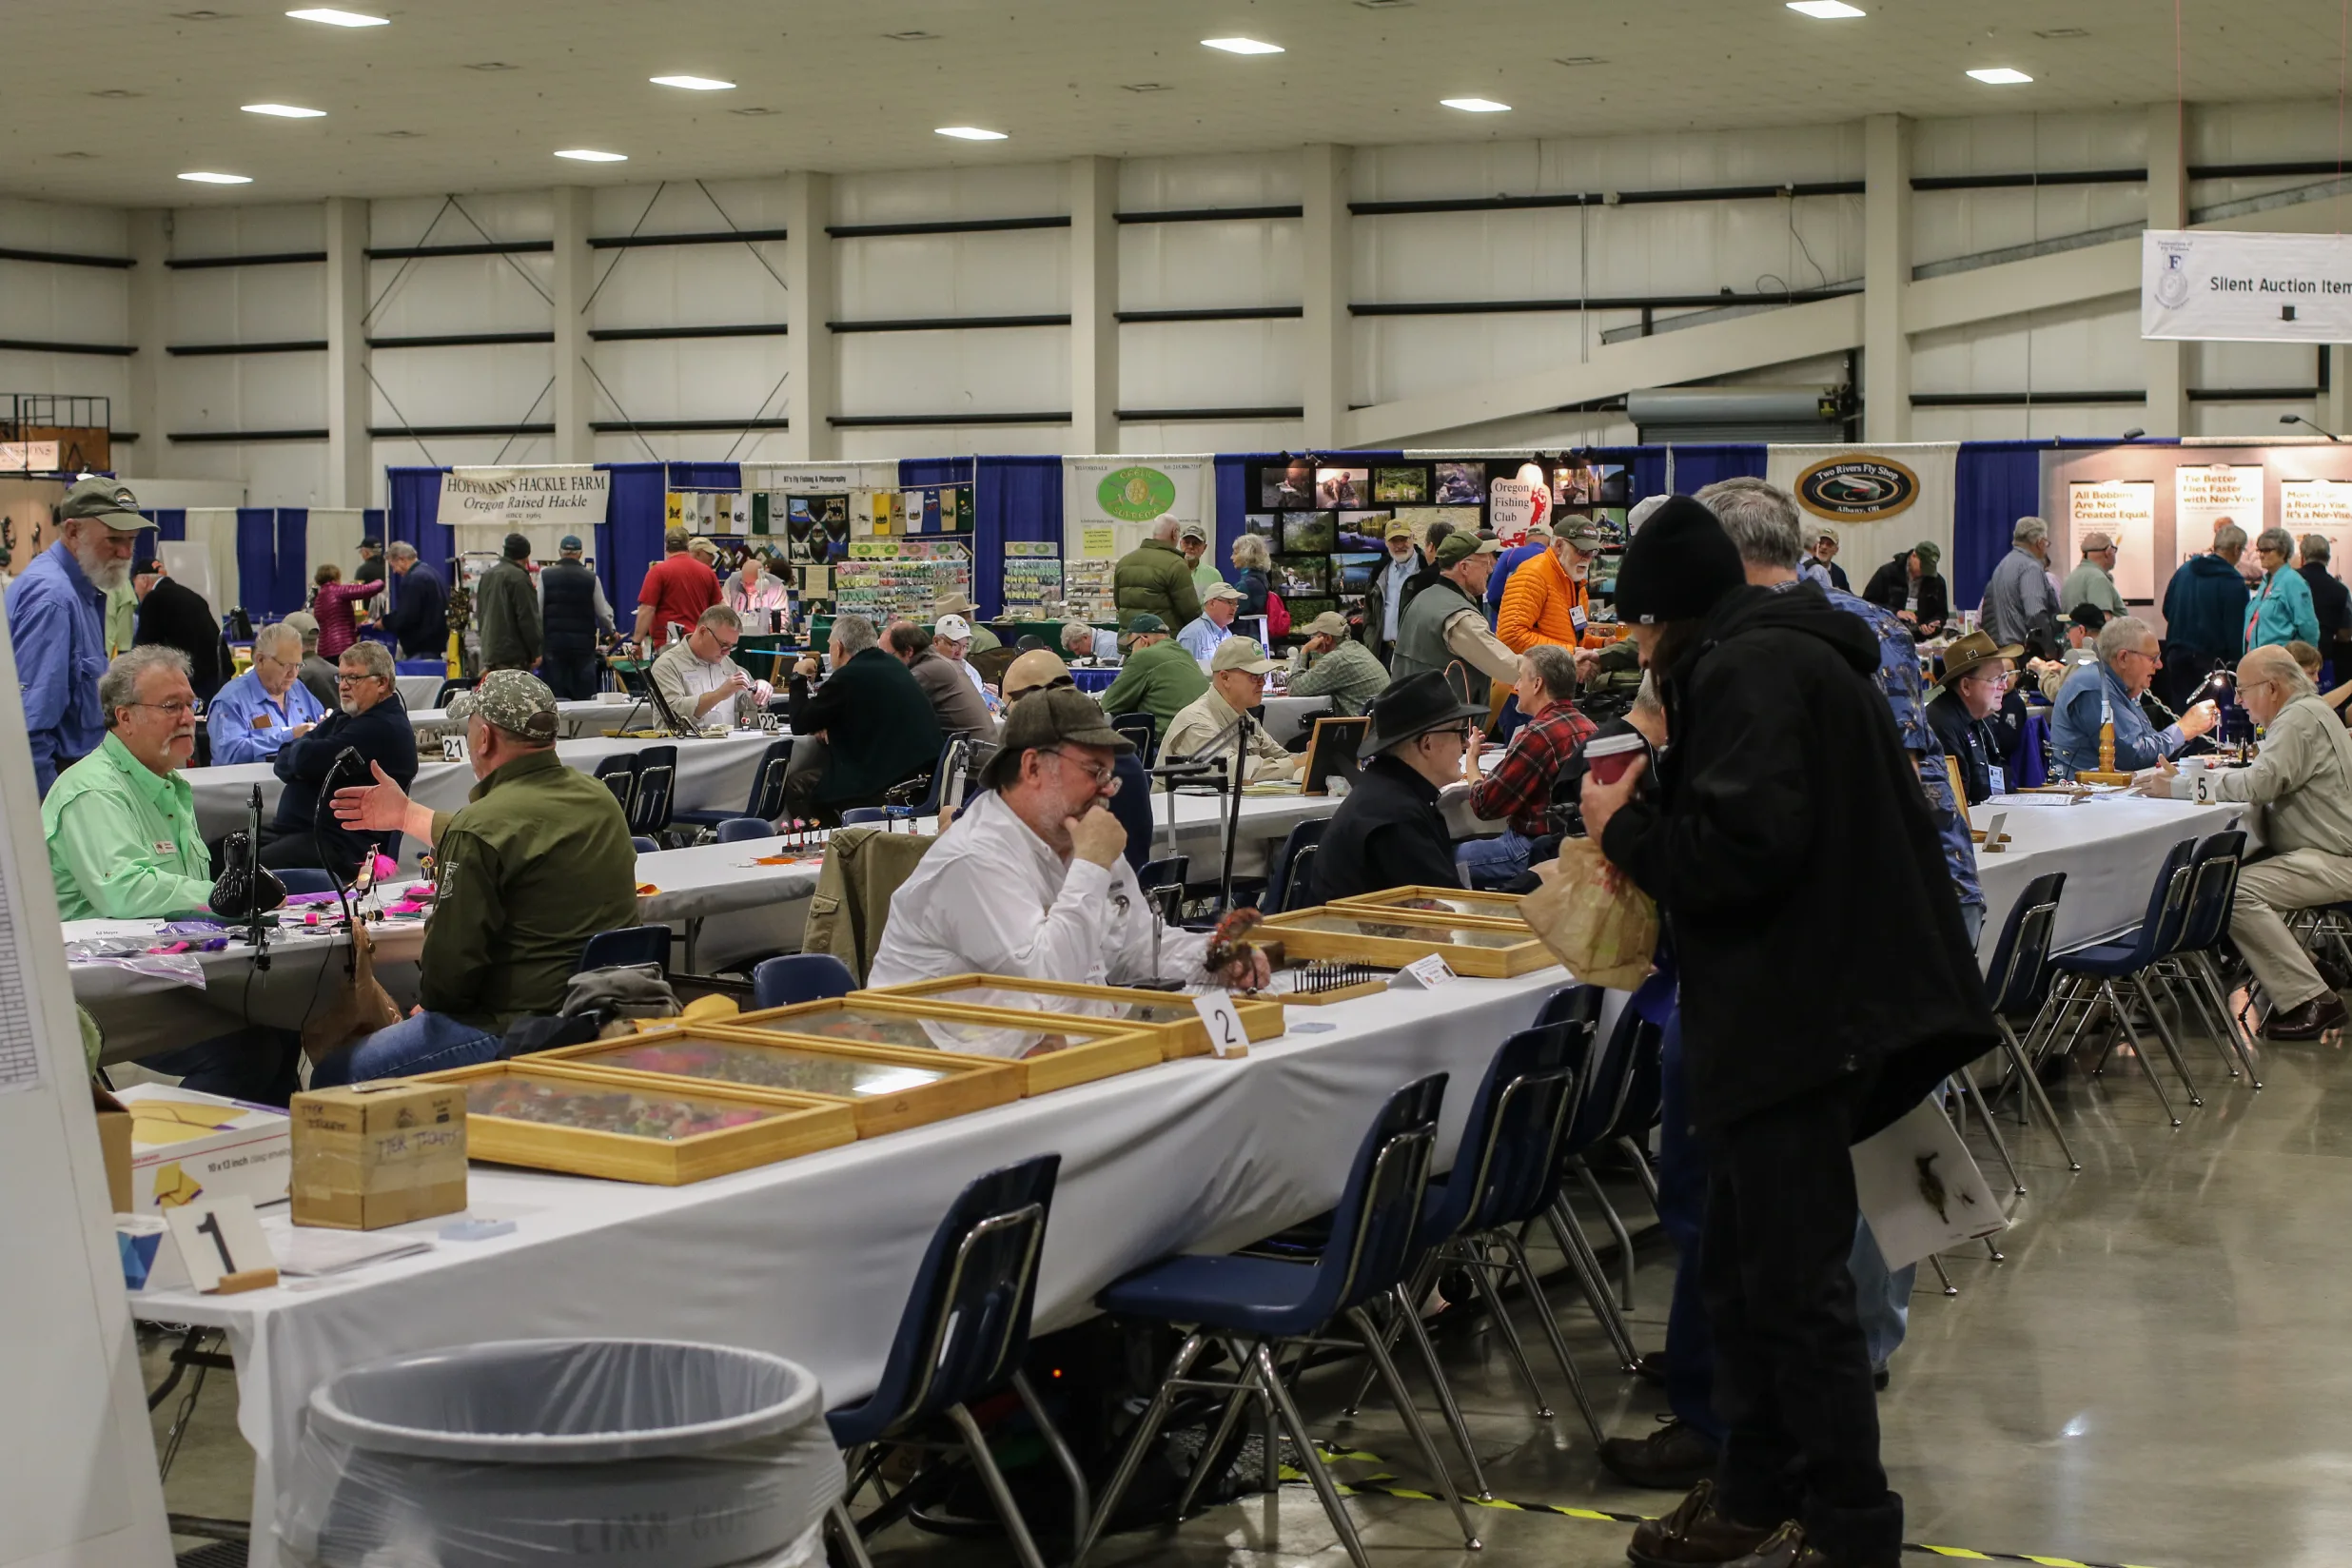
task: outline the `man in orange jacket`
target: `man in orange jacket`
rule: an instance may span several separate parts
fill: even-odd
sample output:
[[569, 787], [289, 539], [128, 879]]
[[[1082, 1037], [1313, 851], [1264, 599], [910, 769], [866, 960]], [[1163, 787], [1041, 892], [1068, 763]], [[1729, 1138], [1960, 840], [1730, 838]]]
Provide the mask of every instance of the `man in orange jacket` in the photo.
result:
[[1580, 645], [1589, 623], [1587, 578], [1593, 561], [1606, 540], [1598, 526], [1589, 519], [1562, 519], [1552, 550], [1522, 563], [1511, 578], [1499, 608], [1497, 631], [1499, 639], [1515, 653], [1523, 653], [1536, 644], [1549, 643], [1574, 650]]

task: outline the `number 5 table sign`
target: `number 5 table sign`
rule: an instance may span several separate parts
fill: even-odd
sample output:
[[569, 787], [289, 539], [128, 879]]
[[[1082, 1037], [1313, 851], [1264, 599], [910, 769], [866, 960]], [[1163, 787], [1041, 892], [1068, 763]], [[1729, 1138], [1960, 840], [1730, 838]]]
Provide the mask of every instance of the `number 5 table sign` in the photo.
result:
[[168, 1209], [166, 1215], [171, 1237], [195, 1290], [201, 1293], [230, 1294], [274, 1286], [280, 1282], [274, 1255], [261, 1228], [249, 1196], [226, 1196], [209, 1204], [193, 1204]]

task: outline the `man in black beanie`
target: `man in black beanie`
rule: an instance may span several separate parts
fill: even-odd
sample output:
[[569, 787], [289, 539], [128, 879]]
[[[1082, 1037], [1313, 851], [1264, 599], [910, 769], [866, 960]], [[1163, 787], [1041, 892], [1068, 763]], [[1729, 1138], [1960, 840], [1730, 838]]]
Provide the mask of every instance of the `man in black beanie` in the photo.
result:
[[1634, 536], [1617, 577], [1617, 603], [1663, 694], [1670, 737], [1651, 800], [1635, 795], [1640, 761], [1610, 786], [1586, 777], [1580, 800], [1588, 831], [1611, 862], [1657, 901], [1680, 967], [1684, 1063], [1691, 1116], [1709, 1149], [1710, 1178], [1699, 1268], [1716, 1347], [1715, 1403], [1728, 1433], [1717, 1470], [1665, 1519], [1639, 1526], [1628, 1553], [1637, 1563], [1768, 1568], [1895, 1568], [1901, 1554], [1902, 1506], [1881, 1468], [1872, 1376], [1847, 1265], [1857, 1212], [1849, 1147], [1911, 1108], [1947, 1073], [1998, 1042], [1920, 784], [1873, 680], [1880, 651], [1869, 628], [1809, 587], [1783, 593], [1748, 585], [1738, 551], [1706, 505], [1675, 496]]

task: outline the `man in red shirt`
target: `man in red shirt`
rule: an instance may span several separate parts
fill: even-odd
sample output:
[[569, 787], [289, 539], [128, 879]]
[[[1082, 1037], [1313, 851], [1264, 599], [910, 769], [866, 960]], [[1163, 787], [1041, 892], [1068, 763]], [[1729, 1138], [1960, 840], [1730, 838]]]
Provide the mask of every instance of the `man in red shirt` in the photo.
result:
[[1576, 663], [1568, 648], [1538, 642], [1520, 653], [1515, 692], [1521, 711], [1529, 715], [1490, 776], [1479, 777], [1474, 755], [1470, 769], [1470, 808], [1482, 820], [1505, 819], [1509, 829], [1499, 837], [1466, 840], [1457, 847], [1457, 863], [1471, 888], [1504, 889], [1527, 873], [1537, 841], [1561, 832], [1552, 813], [1552, 791], [1562, 767], [1595, 732], [1595, 725], [1569, 703], [1577, 689]]
[[673, 623], [692, 630], [704, 611], [720, 602], [720, 587], [714, 570], [689, 552], [690, 537], [684, 528], [671, 527], [665, 535], [665, 559], [646, 572], [640, 591], [634, 630], [637, 642], [650, 653], [665, 645]]

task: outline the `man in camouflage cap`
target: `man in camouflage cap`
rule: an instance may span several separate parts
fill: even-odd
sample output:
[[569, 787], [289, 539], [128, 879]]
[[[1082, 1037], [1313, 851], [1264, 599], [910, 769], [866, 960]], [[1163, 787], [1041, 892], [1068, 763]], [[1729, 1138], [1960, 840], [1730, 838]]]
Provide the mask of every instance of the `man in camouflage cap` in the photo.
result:
[[635, 854], [626, 815], [603, 783], [566, 765], [556, 752], [557, 702], [548, 686], [526, 672], [500, 669], [448, 704], [448, 717], [463, 722], [476, 785], [464, 809], [440, 813], [412, 800], [377, 766], [374, 785], [338, 791], [334, 813], [346, 829], [399, 831], [429, 844], [435, 856], [438, 897], [421, 958], [421, 1007], [411, 1016], [317, 1065], [314, 1088], [428, 1071], [495, 1059], [506, 1029], [517, 1018], [555, 1013], [585, 942], [598, 931], [637, 924]]

